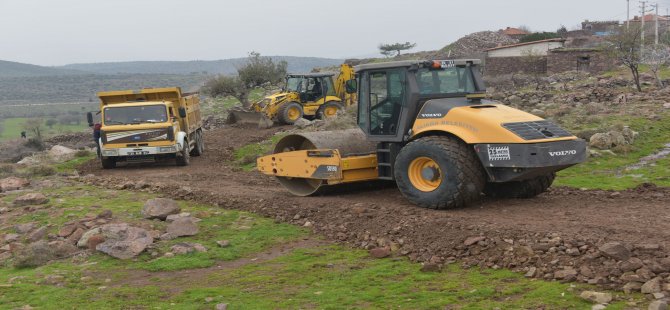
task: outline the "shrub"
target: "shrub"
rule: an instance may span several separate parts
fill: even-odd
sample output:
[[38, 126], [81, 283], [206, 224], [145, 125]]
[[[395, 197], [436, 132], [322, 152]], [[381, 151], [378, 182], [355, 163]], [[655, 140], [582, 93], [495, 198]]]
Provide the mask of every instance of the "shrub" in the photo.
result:
[[0, 163], [0, 175], [5, 174], [11, 174], [15, 172], [15, 166], [12, 164], [10, 164]]
[[26, 174], [31, 177], [40, 176], [48, 176], [56, 174], [56, 170], [53, 166], [41, 164], [36, 164], [38, 165], [33, 165], [28, 167], [25, 171], [25, 175]]
[[86, 150], [77, 150], [74, 156], [79, 158], [84, 157], [90, 156], [92, 153], [90, 151]]

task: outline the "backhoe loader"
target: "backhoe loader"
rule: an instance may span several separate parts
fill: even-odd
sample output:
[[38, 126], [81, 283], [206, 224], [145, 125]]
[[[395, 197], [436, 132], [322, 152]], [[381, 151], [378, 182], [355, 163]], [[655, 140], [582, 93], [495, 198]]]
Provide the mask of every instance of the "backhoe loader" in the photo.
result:
[[553, 183], [555, 172], [585, 161], [586, 143], [550, 121], [484, 98], [485, 88], [479, 69], [480, 60], [429, 60], [425, 61], [404, 61], [361, 65], [355, 68], [357, 79], [346, 82], [346, 92], [358, 92], [358, 128], [341, 131], [319, 132], [287, 135], [277, 143], [272, 154], [256, 159], [259, 172], [275, 177], [291, 193], [300, 196], [312, 195], [328, 185], [375, 180], [394, 180], [402, 195], [411, 202], [422, 207], [437, 209], [457, 208], [472, 204], [484, 194], [494, 197], [529, 198], [544, 192]]
[[[249, 123], [258, 124], [262, 128], [269, 128], [276, 122], [283, 124], [292, 124], [302, 117], [315, 118], [321, 119], [335, 116], [337, 112], [356, 102], [356, 95], [345, 92], [345, 82], [354, 78], [354, 70], [349, 64], [341, 64], [339, 73], [326, 72], [322, 73], [290, 74], [286, 76], [286, 84], [281, 92], [268, 96], [252, 105], [251, 111], [247, 111], [238, 109], [230, 111], [228, 123]], [[337, 78], [333, 79], [336, 74]]]

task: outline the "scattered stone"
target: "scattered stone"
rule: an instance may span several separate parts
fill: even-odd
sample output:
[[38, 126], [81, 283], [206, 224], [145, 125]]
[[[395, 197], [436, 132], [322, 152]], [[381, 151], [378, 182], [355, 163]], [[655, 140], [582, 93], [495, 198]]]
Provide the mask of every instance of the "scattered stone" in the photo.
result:
[[105, 240], [104, 236], [99, 234], [95, 234], [97, 235], [94, 235], [87, 239], [86, 246], [89, 250], [95, 250], [99, 244], [103, 243]]
[[570, 267], [566, 267], [565, 269], [556, 271], [554, 273], [554, 278], [557, 279], [568, 281], [574, 280], [578, 274], [576, 270]]
[[165, 222], [172, 222], [177, 219], [191, 216], [191, 214], [187, 212], [182, 212], [178, 214], [172, 214], [167, 216], [165, 220], [167, 221]]
[[68, 243], [56, 241], [48, 244], [44, 239], [30, 244], [19, 252], [15, 257], [14, 265], [19, 268], [28, 267], [35, 267], [43, 265], [49, 261], [66, 257], [77, 251], [76, 248]]
[[439, 272], [441, 269], [439, 264], [427, 262], [422, 265], [421, 271], [424, 272]]
[[580, 252], [578, 248], [569, 248], [571, 249], [566, 249], [566, 254], [573, 256], [579, 256], [580, 254]]
[[473, 237], [469, 237], [464, 241], [464, 245], [466, 246], [470, 246], [486, 239], [486, 237], [482, 236], [475, 236]]
[[652, 301], [648, 307], [648, 310], [668, 310], [668, 305], [666, 301], [660, 300], [654, 300], [656, 301]]
[[642, 283], [638, 282], [628, 282], [630, 283], [626, 283], [623, 287], [623, 291], [627, 294], [635, 293], [636, 292], [640, 292], [642, 285]]
[[313, 124], [313, 121], [308, 120], [304, 118], [299, 118], [301, 119], [296, 120], [293, 125], [299, 128], [299, 129], [303, 129]]
[[227, 307], [228, 305], [224, 303], [219, 303], [221, 304], [217, 304], [215, 309], [218, 310], [227, 310]]
[[14, 206], [40, 205], [46, 203], [50, 200], [47, 197], [40, 193], [30, 193], [21, 196], [17, 198], [13, 201]]
[[653, 299], [661, 299], [665, 298], [665, 294], [661, 292], [657, 292], [659, 293], [654, 293], [651, 295], [655, 298]]
[[391, 252], [389, 247], [379, 247], [381, 248], [376, 248], [369, 250], [369, 254], [374, 257], [377, 258], [383, 258], [387, 257], [391, 255]]
[[101, 232], [105, 239], [103, 243], [97, 245], [96, 249], [113, 257], [121, 259], [129, 259], [138, 255], [146, 249], [149, 245], [153, 243], [153, 239], [145, 229], [131, 226], [125, 223], [120, 224], [107, 224], [101, 227], [100, 226]]
[[177, 238], [169, 233], [165, 233], [161, 235], [159, 239], [162, 241], [167, 241], [175, 239], [175, 238]]
[[18, 224], [14, 226], [15, 232], [21, 235], [28, 233], [37, 227], [37, 224], [33, 222], [29, 222], [31, 223]]
[[631, 255], [630, 251], [620, 242], [608, 242], [599, 247], [600, 252], [609, 257], [614, 259], [623, 261], [629, 259]]
[[104, 210], [96, 216], [98, 217], [96, 218], [101, 219], [111, 219], [113, 216], [113, 212], [110, 210]]
[[48, 152], [48, 154], [53, 161], [56, 162], [62, 162], [73, 159], [77, 151], [64, 146], [58, 145], [54, 145]]
[[221, 240], [216, 242], [218, 246], [224, 248], [229, 246], [230, 245], [230, 241], [228, 240]]
[[145, 219], [155, 219], [166, 220], [167, 216], [173, 214], [178, 214], [181, 210], [176, 201], [166, 198], [157, 198], [153, 199], [150, 199], [146, 201], [143, 208], [141, 212]]
[[313, 225], [313, 223], [309, 221], [306, 221], [303, 225], [303, 227], [312, 227]]
[[597, 292], [593, 291], [583, 291], [580, 295], [581, 298], [599, 304], [606, 304], [611, 302], [612, 300], [612, 295], [608, 293]]
[[101, 228], [98, 227], [85, 232], [79, 239], [77, 243], [77, 246], [81, 248], [89, 246], [88, 245], [88, 239], [95, 235], [97, 235], [101, 234]]
[[43, 226], [34, 231], [27, 236], [27, 240], [30, 242], [34, 242], [42, 239], [47, 236], [48, 228], [45, 226]]
[[11, 243], [16, 241], [19, 239], [19, 235], [18, 234], [10, 233], [5, 235], [4, 236], [3, 238], [6, 243]]
[[30, 185], [30, 181], [26, 179], [22, 178], [14, 177], [9, 177], [0, 180], [0, 192], [4, 192], [23, 189], [24, 188]]
[[650, 280], [644, 283], [641, 287], [641, 293], [646, 294], [651, 294], [661, 292], [661, 279], [657, 277]]
[[58, 235], [59, 237], [63, 237], [64, 238], [69, 236], [72, 235], [77, 228], [77, 227], [76, 223], [72, 223], [64, 226], [59, 230]]
[[198, 243], [191, 243], [181, 242], [183, 243], [178, 243], [171, 247], [171, 252], [177, 255], [188, 254], [188, 253], [199, 252], [207, 252], [207, 249], [202, 245]]
[[536, 276], [537, 272], [537, 268], [535, 267], [530, 267], [528, 271], [526, 272], [524, 276], [528, 278], [534, 278]]
[[186, 218], [180, 218], [174, 221], [167, 226], [167, 233], [175, 237], [187, 236], [191, 236], [196, 235], [199, 231], [198, 227], [193, 218], [188, 217]]
[[77, 228], [67, 239], [67, 241], [71, 244], [77, 244], [84, 234], [85, 232], [85, 230], [81, 228]]
[[619, 268], [622, 272], [635, 271], [639, 269], [644, 265], [641, 259], [640, 259], [636, 257], [633, 257], [621, 263]]

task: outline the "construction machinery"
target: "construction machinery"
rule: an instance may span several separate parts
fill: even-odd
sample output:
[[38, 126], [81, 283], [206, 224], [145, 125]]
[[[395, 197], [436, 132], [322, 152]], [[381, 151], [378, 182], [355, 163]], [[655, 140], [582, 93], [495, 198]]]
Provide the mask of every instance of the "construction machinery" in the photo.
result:
[[442, 209], [466, 206], [479, 199], [482, 193], [494, 197], [529, 198], [544, 192], [554, 180], [555, 172], [585, 161], [586, 143], [554, 123], [531, 114], [485, 99], [485, 88], [479, 68], [480, 60], [450, 60], [446, 61], [404, 61], [361, 65], [355, 68], [357, 79], [346, 82], [347, 92], [358, 92], [358, 128], [344, 131], [317, 132], [287, 135], [277, 143], [272, 154], [257, 159], [258, 170], [266, 175], [275, 176], [288, 191], [296, 195], [305, 196], [318, 193], [324, 186], [372, 180], [394, 180], [403, 196], [418, 206], [437, 209]]
[[[101, 120], [98, 143], [101, 164], [104, 169], [114, 168], [118, 162], [152, 162], [165, 159], [173, 159], [179, 167], [189, 165], [191, 156], [200, 156], [204, 151], [204, 143], [199, 98], [197, 94], [183, 94], [178, 86], [170, 88], [150, 88], [139, 90], [108, 91], [99, 93]], [[88, 116], [89, 126], [93, 126], [93, 115], [89, 111]]]
[[342, 64], [338, 73], [329, 72], [294, 74], [288, 74], [285, 81], [285, 85], [282, 91], [266, 97], [252, 105], [252, 110], [248, 111], [240, 109], [231, 110], [229, 116], [229, 123], [250, 123], [257, 124], [263, 128], [270, 127], [276, 122], [283, 124], [292, 124], [302, 117], [323, 119], [334, 116], [341, 110], [356, 102], [356, 94], [346, 93], [345, 88], [345, 82], [354, 78], [354, 70], [349, 64]]

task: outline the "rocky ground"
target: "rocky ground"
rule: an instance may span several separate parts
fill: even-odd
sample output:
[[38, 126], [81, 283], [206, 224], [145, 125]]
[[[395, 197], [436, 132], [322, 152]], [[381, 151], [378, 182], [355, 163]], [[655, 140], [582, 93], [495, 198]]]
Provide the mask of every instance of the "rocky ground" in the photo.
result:
[[630, 292], [656, 293], [655, 297], [662, 298], [670, 294], [669, 224], [664, 215], [670, 209], [670, 190], [653, 186], [641, 186], [632, 190], [614, 192], [556, 188], [536, 198], [527, 200], [485, 200], [472, 208], [444, 211], [425, 210], [409, 204], [391, 184], [373, 184], [368, 187], [342, 188], [329, 195], [303, 198], [290, 196], [276, 181], [254, 172], [244, 172], [230, 165], [233, 150], [247, 144], [264, 140], [283, 128], [259, 130], [241, 127], [227, 127], [207, 132], [208, 151], [204, 157], [194, 159], [189, 169], [178, 169], [165, 165], [146, 167], [135, 166], [102, 171], [94, 161], [81, 169], [81, 181], [103, 187], [157, 192], [177, 198], [212, 203], [227, 208], [241, 209], [309, 228], [331, 240], [367, 249], [375, 256], [407, 256], [413, 261], [421, 262], [428, 269], [439, 269], [451, 263], [490, 268], [507, 268], [524, 273], [527, 277], [561, 281], [577, 281]]

